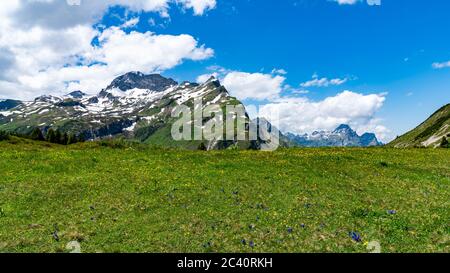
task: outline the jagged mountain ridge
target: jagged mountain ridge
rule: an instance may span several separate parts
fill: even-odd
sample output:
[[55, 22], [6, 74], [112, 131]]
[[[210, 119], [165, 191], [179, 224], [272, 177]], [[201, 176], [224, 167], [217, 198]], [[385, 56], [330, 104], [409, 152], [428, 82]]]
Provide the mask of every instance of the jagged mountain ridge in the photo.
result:
[[[167, 146], [181, 146], [191, 148], [197, 148], [199, 141], [191, 141], [173, 142], [171, 136], [171, 128], [174, 121], [171, 114], [174, 107], [183, 104], [191, 107], [195, 97], [203, 97], [204, 107], [210, 104], [231, 105], [241, 104], [237, 99], [229, 95], [228, 91], [214, 77], [202, 85], [186, 82], [179, 84], [173, 80], [155, 74], [145, 75], [139, 72], [131, 72], [117, 78], [106, 88], [94, 96], [89, 96], [80, 91], [75, 91], [62, 97], [48, 95], [40, 96], [33, 101], [10, 103], [6, 104], [5, 100], [0, 106], [5, 105], [0, 113], [0, 130], [11, 131], [26, 134], [37, 127], [45, 132], [50, 128], [55, 128], [64, 132], [74, 133], [87, 140], [91, 140], [114, 136], [123, 136], [143, 142]], [[236, 143], [223, 141], [216, 141], [207, 144], [210, 149], [224, 148]], [[240, 143], [244, 145], [250, 146], [250, 143]]]
[[111, 90], [115, 88], [125, 91], [136, 88], [139, 89], [154, 90], [152, 91], [160, 92], [165, 90], [170, 87], [178, 85], [176, 81], [170, 78], [166, 78], [158, 74], [154, 74], [146, 75], [140, 72], [130, 72], [125, 74], [114, 79], [110, 85], [105, 90]]
[[387, 145], [393, 147], [399, 148], [420, 147], [430, 147], [435, 148], [439, 147], [444, 137], [445, 138], [450, 141], [450, 104], [447, 104], [439, 109], [433, 114], [425, 121], [417, 127], [409, 132], [399, 137]]
[[342, 124], [333, 131], [317, 131], [310, 134], [298, 135], [290, 133], [286, 134], [286, 136], [290, 141], [293, 145], [297, 146], [306, 147], [366, 147], [379, 146], [383, 144], [377, 139], [376, 134], [370, 133], [366, 133], [360, 136], [348, 125]]

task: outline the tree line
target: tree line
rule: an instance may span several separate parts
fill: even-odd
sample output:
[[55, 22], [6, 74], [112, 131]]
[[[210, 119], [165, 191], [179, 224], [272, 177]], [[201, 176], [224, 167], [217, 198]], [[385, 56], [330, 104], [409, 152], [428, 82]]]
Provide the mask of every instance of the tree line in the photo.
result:
[[84, 142], [83, 138], [72, 133], [62, 132], [56, 129], [56, 130], [51, 128], [47, 130], [46, 134], [43, 133], [40, 128], [34, 128], [29, 135], [27, 135], [16, 133], [11, 133], [0, 131], [0, 141], [5, 140], [9, 140], [11, 136], [15, 136], [29, 139], [37, 141], [45, 141], [51, 143], [59, 144], [64, 145], [69, 145], [74, 144], [80, 142]]

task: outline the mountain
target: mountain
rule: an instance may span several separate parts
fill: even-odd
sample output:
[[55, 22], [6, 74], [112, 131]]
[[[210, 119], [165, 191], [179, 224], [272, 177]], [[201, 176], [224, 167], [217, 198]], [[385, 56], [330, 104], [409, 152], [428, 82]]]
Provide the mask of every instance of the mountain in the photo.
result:
[[[182, 104], [192, 108], [195, 98], [203, 96], [203, 107], [213, 104], [218, 104], [223, 108], [227, 105], [236, 105], [241, 104], [237, 99], [229, 95], [228, 91], [213, 77], [203, 84], [184, 82], [180, 84], [173, 80], [157, 74], [148, 75], [138, 72], [131, 72], [114, 79], [108, 87], [100, 91], [97, 95], [89, 96], [78, 90], [61, 97], [48, 95], [41, 96], [31, 101], [24, 102], [8, 100], [0, 102], [0, 130], [24, 134], [30, 134], [33, 129], [40, 128], [45, 134], [50, 128], [77, 135], [80, 139], [91, 140], [120, 136], [136, 141], [170, 147], [181, 147], [196, 150], [203, 141], [197, 140], [174, 141], [171, 135], [172, 126], [177, 120], [171, 116], [173, 108]], [[235, 145], [241, 148], [250, 148], [260, 146], [254, 141], [231, 141], [215, 140], [203, 143], [209, 149], [223, 149]], [[247, 115], [245, 111], [246, 122], [250, 123]], [[204, 118], [203, 123], [207, 122], [210, 118]]]
[[388, 146], [399, 148], [418, 147], [432, 147], [434, 148], [439, 147], [444, 137], [450, 140], [450, 103], [441, 108], [437, 111], [430, 117], [427, 120], [411, 131], [389, 143]]
[[360, 142], [362, 147], [368, 147], [384, 145], [380, 142], [379, 142], [375, 134], [373, 133], [364, 133], [360, 138]]
[[13, 108], [16, 107], [21, 104], [21, 102], [16, 100], [0, 100], [0, 111], [5, 111]]
[[[256, 140], [237, 141], [213, 140], [209, 141], [193, 140], [174, 141], [171, 134], [173, 125], [178, 119], [171, 116], [173, 110], [176, 106], [185, 105], [192, 109], [194, 105], [195, 98], [202, 97], [204, 108], [212, 104], [217, 104], [223, 109], [228, 105], [241, 105], [240, 101], [230, 95], [226, 89], [218, 80], [213, 77], [203, 84], [184, 82], [180, 84], [172, 79], [156, 74], [146, 75], [140, 72], [130, 72], [116, 78], [104, 89], [94, 96], [87, 95], [81, 91], [74, 91], [64, 96], [43, 95], [31, 101], [0, 100], [0, 130], [28, 135], [36, 128], [40, 128], [44, 135], [50, 128], [74, 135], [85, 140], [94, 140], [115, 137], [124, 137], [131, 140], [168, 147], [179, 147], [191, 149], [196, 149], [203, 143], [206, 149], [223, 149], [233, 146], [237, 146], [242, 149], [260, 149], [274, 144], [267, 134], [259, 133]], [[347, 125], [341, 125], [332, 132], [321, 131], [308, 135], [283, 134], [266, 120], [262, 119], [251, 121], [244, 107], [245, 131], [248, 140], [250, 128], [259, 128], [255, 121], [266, 124], [269, 132], [280, 133], [277, 142], [281, 147], [298, 146], [314, 147], [327, 146], [376, 146], [381, 145], [374, 134], [367, 133], [360, 136]], [[212, 119], [204, 117], [203, 124]]]
[[373, 133], [366, 133], [360, 136], [348, 125], [342, 124], [333, 131], [332, 132], [326, 131], [316, 131], [311, 134], [297, 135], [290, 133], [286, 134], [286, 136], [290, 141], [293, 145], [297, 146], [306, 147], [365, 147], [378, 146], [382, 145]]
[[67, 95], [67, 97], [77, 99], [81, 99], [86, 96], [88, 95], [86, 94], [81, 91], [74, 91], [72, 92]]
[[132, 89], [144, 89], [159, 92], [163, 91], [170, 87], [178, 85], [178, 83], [172, 79], [168, 79], [158, 74], [146, 75], [140, 72], [130, 72], [117, 78], [107, 87], [107, 90], [111, 90], [117, 88], [122, 91], [126, 91]]

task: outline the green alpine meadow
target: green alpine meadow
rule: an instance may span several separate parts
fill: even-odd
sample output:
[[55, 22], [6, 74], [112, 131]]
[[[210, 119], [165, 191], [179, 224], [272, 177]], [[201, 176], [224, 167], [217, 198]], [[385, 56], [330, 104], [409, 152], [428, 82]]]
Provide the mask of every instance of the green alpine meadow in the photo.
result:
[[11, 137], [0, 143], [0, 252], [10, 253], [37, 252], [51, 253], [72, 252], [74, 243], [82, 253], [136, 252], [217, 253], [317, 252], [364, 253], [376, 251], [386, 253], [411, 253], [450, 252], [450, 149], [397, 149], [384, 147], [362, 148], [281, 148], [274, 152], [229, 149], [218, 151], [194, 151], [156, 147], [117, 140], [79, 143], [67, 146]]
[[[62, 259], [86, 258], [106, 271], [108, 266], [117, 270], [120, 266], [187, 272], [289, 272], [291, 268], [345, 267], [345, 271], [372, 269], [380, 272], [391, 266], [383, 264], [383, 257], [403, 266], [426, 265], [428, 269], [437, 263], [419, 260], [433, 254], [450, 254], [450, 1], [328, 0], [94, 0], [0, 0], [0, 265], [18, 270], [25, 265], [37, 270], [41, 262], [44, 270], [61, 269], [54, 262], [94, 269], [86, 263]], [[129, 257], [134, 261], [120, 261]]]

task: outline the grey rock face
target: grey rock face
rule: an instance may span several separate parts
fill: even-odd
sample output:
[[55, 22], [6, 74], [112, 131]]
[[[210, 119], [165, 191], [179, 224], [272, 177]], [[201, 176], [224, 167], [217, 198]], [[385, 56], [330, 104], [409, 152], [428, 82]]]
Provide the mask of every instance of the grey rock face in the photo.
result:
[[382, 145], [383, 144], [379, 142], [375, 134], [371, 133], [366, 133], [362, 135], [360, 139], [361, 143], [361, 145], [365, 147], [378, 146]]
[[81, 91], [74, 91], [70, 93], [66, 96], [73, 98], [78, 99], [80, 99], [86, 96], [86, 94]]
[[157, 74], [146, 75], [142, 73], [138, 72], [130, 72], [117, 78], [112, 82], [110, 86], [107, 87], [107, 91], [108, 90], [115, 88], [121, 89], [119, 90], [124, 91], [130, 90], [135, 88], [142, 89], [146, 89], [159, 92], [163, 91], [172, 86], [178, 85], [178, 83], [172, 79], [163, 77], [161, 75]]

